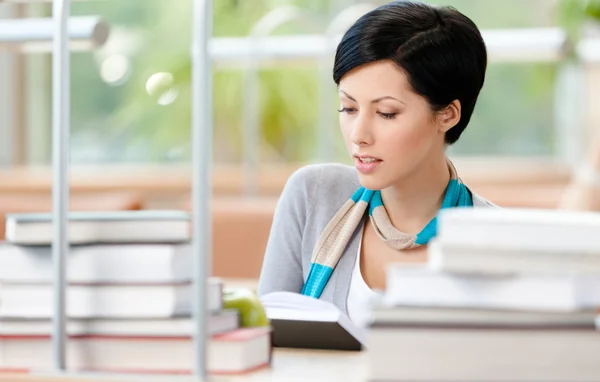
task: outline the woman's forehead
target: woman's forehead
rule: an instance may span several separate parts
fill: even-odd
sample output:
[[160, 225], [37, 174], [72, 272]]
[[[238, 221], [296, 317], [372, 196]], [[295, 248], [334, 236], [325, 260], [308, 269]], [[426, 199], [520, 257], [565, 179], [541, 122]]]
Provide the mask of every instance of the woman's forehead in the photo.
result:
[[362, 65], [350, 71], [344, 75], [340, 81], [339, 90], [341, 95], [348, 95], [351, 97], [367, 97], [376, 98], [391, 95], [395, 95], [400, 96], [412, 90], [406, 74], [402, 71], [393, 63], [389, 61], [378, 61], [371, 63]]

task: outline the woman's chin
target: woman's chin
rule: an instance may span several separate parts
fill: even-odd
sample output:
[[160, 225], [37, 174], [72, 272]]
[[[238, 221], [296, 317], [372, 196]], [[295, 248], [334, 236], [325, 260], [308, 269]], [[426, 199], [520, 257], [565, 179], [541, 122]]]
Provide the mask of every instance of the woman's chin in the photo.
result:
[[359, 173], [358, 178], [359, 176], [359, 181], [362, 187], [363, 187], [370, 190], [380, 190], [387, 187], [386, 183], [382, 181], [381, 177], [376, 176], [378, 175], [371, 174], [367, 175], [361, 174]]

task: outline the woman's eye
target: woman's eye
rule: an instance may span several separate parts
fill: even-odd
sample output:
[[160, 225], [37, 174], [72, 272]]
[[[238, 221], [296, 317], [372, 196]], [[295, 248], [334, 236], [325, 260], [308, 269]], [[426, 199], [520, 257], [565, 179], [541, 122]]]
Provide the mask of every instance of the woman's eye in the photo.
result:
[[354, 108], [344, 108], [346, 107], [343, 108], [337, 111], [341, 113], [343, 113], [344, 112], [350, 114], [354, 113], [355, 111], [356, 113], [356, 109]]
[[387, 119], [394, 119], [397, 115], [399, 113], [388, 113], [378, 112], [378, 113], [382, 118]]

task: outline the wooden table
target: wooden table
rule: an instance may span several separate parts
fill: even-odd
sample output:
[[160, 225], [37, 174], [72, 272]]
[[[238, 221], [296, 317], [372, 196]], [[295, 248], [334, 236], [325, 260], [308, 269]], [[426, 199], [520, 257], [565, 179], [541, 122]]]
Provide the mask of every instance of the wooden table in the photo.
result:
[[[247, 374], [236, 376], [209, 376], [207, 382], [335, 382], [360, 382], [367, 381], [368, 369], [365, 352], [348, 352], [284, 349], [274, 349], [273, 366]], [[186, 382], [199, 381], [195, 377], [187, 376], [154, 376], [89, 374], [81, 375], [34, 375], [0, 374], [0, 381], [5, 382], [147, 382], [154, 381], [159, 382], [176, 381]]]

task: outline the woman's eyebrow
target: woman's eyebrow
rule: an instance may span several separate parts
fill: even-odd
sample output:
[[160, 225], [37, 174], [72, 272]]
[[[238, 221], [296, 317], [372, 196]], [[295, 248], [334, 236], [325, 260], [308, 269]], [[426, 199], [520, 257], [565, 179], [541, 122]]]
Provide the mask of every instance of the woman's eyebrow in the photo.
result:
[[405, 103], [396, 98], [395, 98], [391, 96], [385, 96], [378, 98], [370, 102], [375, 103], [376, 103], [383, 100], [388, 99], [394, 100], [403, 104], [405, 104]]
[[[384, 97], [380, 97], [371, 101], [371, 103], [377, 103], [383, 100], [390, 99], [390, 100], [394, 100], [403, 104], [405, 104], [405, 103], [396, 98], [395, 98], [391, 96], [382, 96]], [[339, 92], [340, 93], [341, 93], [352, 101], [357, 102], [355, 98], [354, 98], [346, 92], [345, 91], [340, 89]]]
[[346, 97], [355, 102], [357, 102], [356, 99], [351, 96], [343, 90], [342, 91], [340, 88], [339, 93], [343, 93]]

